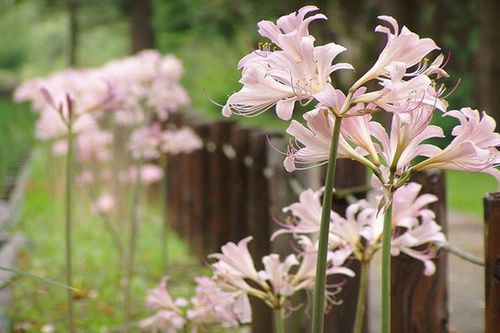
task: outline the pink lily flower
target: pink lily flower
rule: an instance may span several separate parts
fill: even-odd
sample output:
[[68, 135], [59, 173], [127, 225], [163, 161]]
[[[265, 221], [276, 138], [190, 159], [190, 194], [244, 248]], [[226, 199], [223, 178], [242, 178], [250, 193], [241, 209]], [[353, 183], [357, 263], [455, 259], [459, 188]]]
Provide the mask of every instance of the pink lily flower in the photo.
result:
[[251, 322], [252, 314], [248, 296], [244, 293], [224, 292], [215, 281], [207, 277], [195, 277], [197, 285], [196, 290], [196, 294], [191, 300], [193, 307], [187, 313], [187, 318], [191, 321], [197, 324], [219, 324], [224, 327], [238, 327], [240, 323], [243, 324]]
[[433, 168], [440, 168], [456, 170], [485, 172], [494, 176], [500, 184], [500, 171], [495, 168], [500, 164], [500, 154], [496, 147], [500, 146], [500, 134], [494, 132], [496, 126], [494, 119], [483, 112], [481, 117], [479, 110], [474, 110], [470, 108], [461, 108], [463, 109], [446, 112], [444, 116], [450, 116], [459, 120], [460, 124], [453, 129], [452, 133], [455, 137], [447, 147], [442, 150], [437, 150], [427, 159], [414, 166], [412, 170], [423, 170]]
[[[380, 32], [387, 35], [387, 42], [374, 65], [353, 85], [353, 89], [357, 89], [369, 81], [386, 74], [387, 67], [396, 62], [401, 64], [405, 70], [421, 62], [428, 53], [434, 50], [439, 50], [439, 48], [431, 38], [421, 38], [416, 34], [412, 32], [405, 26], [400, 31], [398, 23], [393, 17], [384, 15], [377, 18], [389, 24], [392, 30], [390, 28], [380, 25], [375, 28], [375, 32]], [[433, 68], [439, 63], [436, 61]]]
[[[287, 156], [284, 161], [285, 169], [290, 172], [298, 169], [302, 169], [301, 165], [306, 165], [316, 163], [322, 164], [328, 161], [329, 150], [335, 119], [329, 111], [323, 108], [319, 108], [308, 112], [303, 116], [307, 123], [308, 128], [293, 119], [286, 132], [294, 137], [295, 145], [290, 145]], [[365, 135], [369, 133], [368, 129], [362, 129], [362, 126], [366, 126], [366, 120], [361, 120], [352, 118], [354, 120], [348, 120], [346, 126], [341, 133], [339, 140], [339, 145], [338, 158], [349, 158], [357, 161], [372, 168], [377, 168], [374, 164], [365, 157], [368, 153], [364, 148], [353, 148], [346, 139], [346, 137], [356, 142], [357, 141], [369, 150], [373, 150], [374, 147], [369, 136]], [[353, 128], [353, 132], [348, 131]]]
[[295, 102], [304, 100], [308, 101], [320, 94], [331, 85], [330, 74], [340, 69], [352, 69], [351, 65], [343, 63], [332, 65], [332, 62], [336, 56], [346, 50], [342, 46], [332, 43], [314, 47], [314, 37], [308, 35], [308, 25], [312, 20], [325, 17], [319, 14], [304, 20], [305, 15], [317, 7], [307, 6], [300, 10], [295, 14], [291, 14], [278, 20], [278, 26], [266, 21], [259, 23], [261, 34], [277, 44], [282, 50], [272, 52], [267, 50], [254, 52], [240, 60], [239, 67], [243, 69], [242, 78], [239, 82], [243, 84], [242, 90], [231, 95], [222, 110], [223, 116], [229, 116], [233, 113], [250, 116], [257, 115], [276, 105], [276, 113], [282, 120], [290, 120]]

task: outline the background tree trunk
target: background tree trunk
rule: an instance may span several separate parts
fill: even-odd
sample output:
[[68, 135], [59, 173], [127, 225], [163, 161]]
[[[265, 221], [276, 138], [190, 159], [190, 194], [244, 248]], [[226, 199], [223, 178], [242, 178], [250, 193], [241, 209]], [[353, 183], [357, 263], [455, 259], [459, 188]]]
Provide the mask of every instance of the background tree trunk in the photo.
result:
[[483, 0], [479, 2], [479, 12], [480, 34], [479, 46], [477, 56], [477, 75], [478, 89], [477, 93], [480, 109], [486, 111], [495, 118], [498, 124], [500, 120], [500, 62], [497, 60], [500, 53], [500, 1], [496, 0]]
[[154, 48], [155, 44], [154, 31], [151, 23], [152, 13], [151, 0], [129, 0], [129, 13], [131, 37], [131, 48], [132, 54], [144, 49]]
[[77, 18], [77, 9], [78, 5], [77, 0], [67, 0], [68, 20], [68, 63], [69, 67], [75, 67], [77, 64], [78, 27]]

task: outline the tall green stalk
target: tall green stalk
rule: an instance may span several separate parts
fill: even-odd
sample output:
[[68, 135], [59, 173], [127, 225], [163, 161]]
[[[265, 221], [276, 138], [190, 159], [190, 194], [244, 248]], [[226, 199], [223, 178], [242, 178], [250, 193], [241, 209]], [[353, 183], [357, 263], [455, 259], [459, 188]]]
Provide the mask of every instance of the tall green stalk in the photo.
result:
[[331, 208], [332, 204], [333, 190], [333, 185], [334, 181], [340, 132], [342, 118], [336, 115], [331, 142], [329, 156], [324, 192], [323, 199], [319, 240], [316, 273], [313, 306], [312, 333], [322, 333], [324, 328], [324, 306], [326, 278], [326, 265]]
[[391, 247], [392, 225], [392, 199], [385, 213], [384, 218], [382, 249], [382, 289], [381, 287], [382, 295], [381, 294], [382, 302], [382, 307], [381, 330], [382, 333], [391, 333], [391, 255], [390, 251]]
[[132, 197], [131, 215], [129, 229], [129, 234], [128, 249], [124, 263], [125, 274], [124, 295], [125, 325], [125, 332], [128, 332], [132, 322], [131, 316], [132, 304], [132, 283], [135, 264], [135, 256], [138, 232], [139, 224], [139, 206], [140, 202], [141, 178], [141, 168], [143, 163], [142, 157], [137, 160], [136, 165], [137, 175], [133, 190]]
[[165, 155], [161, 157], [161, 165], [163, 172], [164, 170], [164, 175], [161, 183], [160, 196], [160, 204], [163, 208], [163, 220], [161, 221], [162, 225], [161, 242], [161, 259], [163, 264], [166, 272], [168, 265], [168, 227], [166, 222], [166, 218], [168, 213], [167, 203], [168, 197], [168, 181], [167, 177], [168, 177], [166, 170], [167, 164], [167, 158]]
[[283, 313], [283, 309], [275, 309], [274, 312], [275, 331], [275, 333], [285, 333], [284, 322]]
[[[66, 285], [72, 286], [72, 182], [73, 174], [72, 176], [73, 160], [73, 139], [72, 124], [73, 120], [70, 111], [67, 123], [68, 130], [67, 135], [67, 148], [66, 165], [65, 212], [65, 249], [66, 254], [65, 258], [66, 270]], [[75, 333], [73, 297], [73, 289], [67, 289], [67, 314], [69, 333]]]
[[365, 260], [361, 261], [360, 280], [360, 284], [358, 294], [354, 327], [353, 329], [353, 333], [361, 333], [363, 328], [366, 306], [367, 287], [369, 267], [370, 262]]

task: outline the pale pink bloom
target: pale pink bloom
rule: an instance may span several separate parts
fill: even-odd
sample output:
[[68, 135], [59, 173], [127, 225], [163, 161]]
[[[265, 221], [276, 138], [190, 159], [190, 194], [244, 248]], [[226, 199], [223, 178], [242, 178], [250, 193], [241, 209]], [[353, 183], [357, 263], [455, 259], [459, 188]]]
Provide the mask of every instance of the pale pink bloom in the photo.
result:
[[155, 288], [151, 289], [147, 292], [146, 301], [148, 308], [155, 310], [171, 310], [180, 313], [180, 307], [184, 307], [187, 305], [187, 301], [183, 298], [179, 298], [174, 301], [167, 289], [168, 276], [164, 276]]
[[[405, 70], [420, 63], [428, 53], [434, 50], [440, 50], [432, 39], [428, 38], [421, 38], [416, 34], [412, 32], [405, 26], [400, 31], [398, 23], [393, 17], [387, 16], [378, 16], [379, 19], [389, 24], [392, 30], [390, 28], [380, 25], [375, 28], [375, 31], [383, 33], [387, 35], [387, 41], [386, 45], [380, 54], [377, 60], [370, 70], [363, 75], [353, 86], [358, 88], [367, 82], [378, 77], [386, 74], [387, 67], [396, 62], [401, 63]], [[437, 63], [433, 63], [434, 70]]]
[[461, 108], [463, 109], [446, 112], [444, 116], [450, 116], [459, 120], [460, 124], [453, 129], [452, 134], [455, 136], [453, 140], [447, 147], [442, 150], [436, 149], [428, 159], [421, 162], [413, 167], [414, 170], [423, 170], [431, 168], [440, 168], [467, 171], [478, 171], [488, 173], [495, 176], [500, 185], [500, 172], [495, 167], [500, 164], [500, 154], [497, 148], [500, 144], [500, 134], [495, 132], [495, 123], [494, 119], [483, 112], [481, 117], [479, 110], [474, 110], [470, 108]]
[[138, 125], [143, 124], [145, 116], [141, 110], [137, 108], [131, 109], [121, 109], [116, 111], [113, 115], [113, 119], [116, 124], [120, 126], [127, 127], [132, 127]]
[[[141, 177], [140, 182], [144, 185], [148, 185], [159, 182], [162, 178], [165, 172], [158, 166], [154, 164], [143, 164], [140, 169], [140, 175]], [[123, 171], [119, 173], [118, 177], [120, 182], [127, 183], [133, 183], [137, 181], [137, 168], [133, 165], [127, 171]]]
[[[307, 123], [308, 128], [293, 119], [286, 132], [294, 138], [295, 144], [290, 146], [287, 156], [284, 161], [284, 166], [287, 171], [292, 171], [296, 169], [303, 169], [302, 165], [311, 165], [315, 163], [323, 164], [328, 161], [329, 152], [335, 119], [333, 115], [327, 110], [323, 108], [319, 108], [308, 112], [303, 116]], [[338, 158], [349, 158], [355, 160], [372, 168], [376, 167], [365, 156], [369, 153], [362, 148], [353, 148], [346, 139], [342, 132], [339, 139]], [[352, 128], [354, 124], [364, 126], [363, 121], [353, 120], [353, 123], [347, 128]], [[356, 140], [362, 137], [356, 137], [353, 131], [353, 135], [347, 136], [351, 139], [356, 138]], [[366, 142], [368, 147], [373, 144]]]
[[[302, 289], [313, 289], [314, 287], [316, 273], [317, 255], [319, 241], [305, 235], [297, 235], [296, 238], [301, 248], [299, 255], [300, 259], [301, 259], [299, 268], [295, 274], [293, 282], [301, 281], [296, 287], [297, 290]], [[333, 251], [329, 251], [327, 254], [327, 268], [326, 272], [327, 276], [335, 274], [342, 274], [350, 277], [354, 277], [354, 272], [350, 269], [337, 264]], [[332, 240], [332, 233], [330, 233], [329, 242]]]
[[56, 140], [52, 145], [52, 147], [51, 151], [54, 156], [62, 156], [66, 155], [67, 151], [68, 144], [66, 139]]
[[419, 224], [420, 219], [429, 219], [433, 220], [435, 216], [434, 212], [426, 207], [430, 204], [438, 201], [438, 197], [431, 194], [426, 194], [418, 195], [423, 186], [412, 181], [396, 191], [393, 198], [392, 205], [392, 219], [394, 226], [409, 228], [411, 228]]
[[308, 25], [312, 20], [325, 17], [320, 14], [304, 19], [308, 13], [317, 9], [313, 6], [306, 6], [297, 12], [280, 18], [277, 26], [270, 22], [264, 21], [259, 23], [260, 33], [269, 39], [282, 49], [276, 51], [258, 50], [240, 60], [239, 67], [243, 69], [242, 77], [240, 81], [243, 85], [242, 89], [230, 96], [222, 110], [223, 116], [228, 116], [232, 113], [251, 116], [259, 114], [276, 105], [276, 113], [281, 119], [290, 120], [296, 101], [309, 100], [320, 94], [331, 85], [330, 75], [335, 71], [341, 69], [352, 69], [351, 65], [343, 63], [332, 65], [334, 58], [346, 49], [342, 46], [332, 43], [314, 47], [315, 38], [308, 34]]
[[424, 107], [432, 110], [436, 108], [442, 111], [446, 111], [447, 103], [438, 98], [439, 92], [435, 89], [431, 80], [426, 74], [420, 74], [412, 77], [408, 80], [402, 80], [406, 73], [405, 63], [395, 62], [386, 67], [387, 76], [380, 77], [379, 82], [382, 88], [378, 91], [363, 94], [353, 99], [353, 103], [371, 103], [375, 104], [386, 111], [398, 113], [410, 112], [418, 108]]
[[189, 153], [196, 150], [203, 148], [203, 143], [199, 137], [191, 128], [187, 127], [183, 127], [175, 130], [168, 130], [164, 131], [161, 135], [160, 148], [161, 151], [168, 154], [174, 155], [182, 153]]
[[139, 327], [143, 330], [149, 330], [149, 332], [156, 333], [160, 332], [163, 333], [172, 333], [183, 332], [186, 321], [182, 316], [177, 313], [173, 311], [167, 310], [160, 310], [155, 314], [139, 322]]
[[291, 296], [296, 292], [295, 288], [292, 284], [293, 275], [289, 272], [294, 266], [298, 266], [299, 262], [294, 254], [288, 255], [282, 263], [280, 260], [280, 256], [277, 254], [269, 254], [261, 259], [265, 269], [259, 272], [259, 277], [261, 281], [268, 281], [272, 286], [274, 294], [285, 296]]
[[296, 100], [297, 101], [313, 99], [331, 84], [330, 79], [330, 74], [339, 69], [349, 69], [353, 67], [347, 64], [330, 65], [334, 58], [346, 49], [342, 46], [332, 43], [326, 45], [314, 47], [314, 38], [310, 37], [303, 37], [301, 44], [302, 59], [299, 63], [289, 54], [284, 51], [275, 51], [261, 60], [248, 63], [243, 69], [243, 75], [240, 81], [244, 86], [240, 91], [231, 95], [223, 109], [223, 115], [228, 116], [232, 113], [244, 115], [257, 115], [276, 105], [276, 113], [281, 119], [290, 120]]
[[[289, 220], [285, 223], [281, 225], [284, 228], [276, 230], [271, 237], [273, 241], [278, 235], [287, 233], [302, 234], [314, 234], [319, 232], [322, 206], [321, 205], [321, 198], [323, 191], [313, 191], [312, 189], [308, 189], [300, 193], [298, 201], [282, 209], [284, 213], [289, 213], [293, 215], [293, 219]], [[331, 214], [335, 214], [332, 210]]]
[[221, 253], [216, 253], [208, 256], [217, 260], [217, 261], [213, 266], [218, 271], [222, 271], [226, 274], [234, 275], [243, 279], [249, 279], [258, 281], [259, 277], [248, 249], [248, 243], [253, 239], [250, 235], [237, 243], [229, 242], [221, 247]]
[[115, 208], [115, 200], [114, 198], [111, 194], [107, 193], [98, 197], [92, 204], [92, 209], [94, 213], [103, 214], [108, 214], [112, 212]]
[[78, 174], [76, 175], [75, 179], [75, 183], [80, 186], [83, 186], [92, 184], [94, 182], [94, 178], [93, 173], [88, 170], [83, 170]]
[[81, 162], [96, 162], [109, 160], [111, 157], [110, 145], [113, 141], [113, 136], [111, 132], [95, 128], [84, 131], [78, 134], [75, 141], [76, 158]]
[[281, 17], [278, 19], [276, 24], [270, 21], [265, 20], [258, 22], [258, 31], [260, 35], [269, 39], [273, 43], [285, 51], [294, 56], [297, 60], [301, 59], [300, 45], [303, 37], [309, 36], [309, 31], [308, 27], [311, 22], [318, 19], [328, 19], [325, 15], [319, 13], [306, 17], [309, 13], [319, 10], [316, 6], [309, 5], [303, 7], [295, 12]]
[[401, 174], [408, 169], [413, 159], [418, 156], [428, 157], [437, 153], [440, 149], [435, 146], [425, 142], [431, 138], [437, 138], [444, 137], [444, 133], [440, 127], [430, 124], [433, 112], [425, 108], [418, 108], [412, 112], [405, 114], [393, 114], [390, 133], [388, 134], [384, 128], [378, 123], [372, 121], [369, 125], [372, 136], [379, 142], [379, 153], [387, 166], [396, 166], [396, 174]]
[[431, 217], [423, 217], [421, 223], [414, 227], [394, 237], [391, 242], [391, 255], [396, 256], [402, 252], [414, 258], [423, 262], [424, 266], [424, 274], [429, 276], [435, 274], [435, 263], [431, 260], [436, 258], [436, 251], [431, 248], [427, 248], [424, 250], [419, 250], [419, 246], [437, 242], [446, 242], [446, 236], [441, 232], [441, 228]]
[[[141, 176], [141, 183], [147, 185], [154, 183], [155, 183], [161, 180], [164, 174], [164, 171], [159, 166], [152, 164], [145, 164], [140, 168]], [[133, 175], [133, 170], [132, 172], [132, 178], [136, 179]]]
[[182, 62], [176, 57], [173, 55], [167, 55], [162, 57], [159, 66], [159, 73], [158, 75], [162, 78], [168, 79], [170, 81], [176, 82], [180, 80], [184, 70]]
[[187, 313], [187, 318], [196, 324], [218, 324], [224, 327], [237, 327], [240, 323], [243, 324], [251, 322], [252, 313], [247, 294], [243, 293], [223, 291], [218, 284], [214, 280], [207, 277], [195, 277], [197, 285], [196, 290], [196, 294], [191, 300], [193, 307]]
[[159, 126], [152, 126], [150, 127], [142, 127], [134, 130], [130, 136], [128, 146], [134, 158], [153, 159], [159, 157], [159, 152], [161, 129]]
[[190, 105], [190, 99], [185, 89], [178, 83], [158, 79], [151, 85], [147, 102], [148, 106], [152, 108], [157, 114], [159, 119], [163, 121], [167, 119], [169, 113], [174, 112], [186, 107]]
[[[36, 137], [41, 140], [47, 140], [59, 138], [65, 136], [67, 133], [67, 126], [58, 112], [52, 109], [46, 109], [40, 113], [40, 116], [36, 124]], [[76, 134], [83, 131], [93, 130], [97, 128], [97, 124], [94, 118], [88, 114], [82, 114], [74, 119], [74, 122], [72, 128], [72, 132]]]

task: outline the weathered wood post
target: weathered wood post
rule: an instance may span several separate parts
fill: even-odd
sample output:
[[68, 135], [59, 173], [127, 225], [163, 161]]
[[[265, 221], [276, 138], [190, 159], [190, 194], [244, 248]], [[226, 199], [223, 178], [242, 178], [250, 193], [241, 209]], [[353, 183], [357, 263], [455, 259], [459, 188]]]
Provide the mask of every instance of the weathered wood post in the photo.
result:
[[490, 193], [484, 198], [485, 240], [485, 306], [485, 333], [495, 333], [500, 332], [500, 192]]
[[[436, 266], [436, 271], [434, 275], [430, 276], [423, 275], [423, 264], [416, 260], [403, 254], [392, 260], [392, 284], [391, 288], [392, 298], [392, 319], [392, 332], [397, 333], [447, 333], [449, 320], [447, 274], [447, 255], [443, 250], [434, 261]], [[429, 170], [429, 171], [416, 174], [413, 180], [423, 185], [421, 193], [429, 193], [438, 196], [439, 201], [428, 206], [436, 215], [436, 221], [443, 229], [443, 233], [447, 234], [446, 192], [444, 171], [440, 170]]]
[[[181, 163], [181, 159], [179, 155], [169, 155], [167, 159], [167, 191], [168, 209], [167, 220], [171, 227], [178, 233], [180, 229], [180, 210], [182, 194], [182, 180], [180, 177]], [[174, 113], [170, 115], [169, 123], [179, 128], [184, 122], [184, 115], [181, 113]]]
[[[270, 253], [271, 248], [269, 239], [270, 237], [270, 211], [268, 185], [267, 179], [263, 173], [267, 165], [267, 133], [256, 131], [249, 134], [249, 148], [248, 155], [245, 159], [245, 163], [248, 168], [247, 189], [247, 221], [249, 234], [253, 236], [253, 240], [249, 247], [253, 257], [257, 269], [262, 269], [261, 258]], [[260, 300], [251, 298], [252, 312], [253, 310], [252, 333], [269, 332], [273, 332], [273, 317], [271, 309]]]
[[[359, 280], [360, 267], [359, 262], [353, 260], [349, 267], [357, 274], [354, 278], [336, 277], [327, 281], [330, 283], [337, 283], [346, 280], [338, 297], [343, 301], [341, 305], [335, 305], [325, 320], [325, 332], [351, 333], [353, 330], [360, 279]], [[336, 190], [350, 192], [352, 196], [359, 198], [363, 197], [367, 194], [363, 186], [366, 186], [366, 169], [360, 164], [354, 161], [345, 159], [338, 159], [334, 183]], [[345, 216], [345, 211], [349, 203], [345, 195], [335, 194], [333, 200], [332, 209], [340, 215]], [[364, 331], [367, 332], [367, 319], [368, 308], [366, 306], [364, 327]]]
[[230, 170], [230, 163], [228, 158], [224, 152], [224, 146], [230, 142], [230, 138], [231, 128], [235, 125], [235, 121], [219, 121], [212, 124], [210, 130], [210, 141], [207, 142], [207, 149], [209, 153], [209, 184], [210, 188], [209, 192], [211, 212], [209, 219], [210, 223], [210, 232], [209, 247], [212, 251], [217, 250], [229, 239], [229, 230], [228, 225], [230, 218], [230, 207], [227, 203], [231, 184], [229, 176]]
[[210, 214], [210, 207], [208, 197], [209, 190], [208, 177], [208, 170], [209, 166], [208, 153], [206, 149], [206, 143], [210, 135], [210, 125], [207, 123], [203, 123], [194, 125], [193, 129], [203, 142], [203, 147], [191, 153], [189, 179], [190, 177], [191, 190], [190, 223], [191, 227], [190, 240], [193, 251], [198, 257], [200, 261], [205, 261], [208, 253], [207, 236], [210, 231], [208, 222]]
[[230, 211], [229, 232], [229, 240], [236, 242], [249, 235], [247, 220], [247, 196], [248, 176], [247, 178], [248, 169], [245, 163], [249, 148], [249, 137], [250, 129], [234, 126], [231, 131], [231, 145], [225, 146], [224, 150], [230, 161], [230, 172], [229, 176], [231, 185], [228, 200], [231, 207]]

